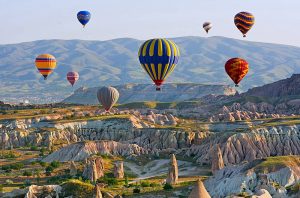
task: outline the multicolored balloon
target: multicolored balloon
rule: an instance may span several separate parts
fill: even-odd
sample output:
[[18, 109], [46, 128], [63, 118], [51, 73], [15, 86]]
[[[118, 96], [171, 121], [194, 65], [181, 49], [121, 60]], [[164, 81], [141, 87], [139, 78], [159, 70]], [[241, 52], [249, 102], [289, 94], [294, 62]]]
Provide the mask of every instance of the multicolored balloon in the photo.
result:
[[79, 78], [79, 74], [76, 72], [68, 72], [67, 75], [67, 79], [73, 87], [74, 83], [75, 85], [75, 83]]
[[225, 70], [230, 77], [234, 82], [236, 85], [237, 88], [239, 83], [244, 77], [245, 77], [248, 72], [249, 68], [249, 64], [244, 60], [240, 58], [233, 58], [229, 60], [228, 60], [225, 65]]
[[203, 25], [203, 27], [207, 34], [209, 31], [212, 27], [212, 23], [208, 22], [205, 22]]
[[141, 65], [151, 78], [157, 86], [156, 90], [159, 91], [161, 86], [167, 78], [174, 70], [178, 62], [180, 56], [180, 52], [178, 47], [173, 41], [165, 39], [152, 39], [143, 43], [140, 48], [138, 53], [139, 59]]
[[89, 21], [91, 17], [91, 13], [87, 11], [81, 11], [77, 13], [77, 18], [82, 25], [83, 25], [84, 28], [85, 26]]
[[48, 75], [50, 75], [56, 67], [56, 60], [54, 56], [50, 54], [42, 54], [37, 57], [35, 61], [35, 64], [40, 73], [43, 75], [45, 80], [47, 79]]
[[97, 97], [99, 101], [102, 105], [106, 111], [110, 111], [110, 110], [116, 102], [117, 102], [119, 98], [119, 94], [118, 90], [113, 87], [103, 87], [97, 91]]
[[234, 22], [237, 28], [242, 32], [244, 38], [245, 37], [246, 37], [247, 32], [251, 29], [255, 22], [255, 17], [251, 13], [245, 12], [241, 12], [237, 14], [234, 19]]

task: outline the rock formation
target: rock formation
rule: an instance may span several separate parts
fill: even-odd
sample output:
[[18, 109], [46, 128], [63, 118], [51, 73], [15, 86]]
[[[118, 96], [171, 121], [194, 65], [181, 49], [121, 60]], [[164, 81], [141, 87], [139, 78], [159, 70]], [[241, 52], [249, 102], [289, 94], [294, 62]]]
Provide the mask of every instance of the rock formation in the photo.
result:
[[260, 190], [256, 192], [255, 198], [272, 198], [272, 197], [268, 191], [264, 189], [260, 189]]
[[97, 184], [96, 183], [95, 190], [95, 197], [93, 198], [102, 198], [103, 197], [101, 191], [101, 185]]
[[213, 174], [217, 171], [224, 168], [224, 164], [221, 150], [219, 145], [218, 144], [216, 145], [212, 148], [210, 152], [211, 160], [211, 167], [212, 165], [211, 169]]
[[[261, 189], [265, 189], [270, 193], [272, 197], [287, 197], [287, 192], [286, 187], [291, 186], [297, 184], [300, 180], [300, 167], [296, 164], [299, 164], [299, 158], [291, 156], [286, 164], [287, 165], [276, 166], [276, 164], [267, 168], [264, 175], [257, 174], [257, 170], [256, 167], [260, 167], [259, 165], [265, 161], [263, 160], [256, 160], [250, 163], [245, 163], [242, 165], [231, 166], [227, 166], [223, 169], [216, 172], [214, 176], [205, 181], [205, 185], [210, 193], [211, 197], [224, 197], [245, 192], [248, 194], [253, 195], [260, 191]], [[296, 160], [291, 160], [294, 158]]]
[[147, 153], [146, 150], [134, 144], [124, 144], [112, 141], [92, 141], [88, 142], [81, 142], [72, 144], [65, 147], [49, 155], [45, 158], [42, 160], [45, 162], [59, 161], [63, 162], [70, 161], [80, 161], [84, 160], [93, 154], [99, 154], [120, 155], [126, 157], [134, 155], [139, 155]]
[[104, 176], [104, 167], [103, 160], [101, 157], [97, 156], [94, 156], [87, 159], [86, 162], [84, 169], [83, 174], [82, 176], [86, 179], [90, 180], [92, 182], [96, 182], [100, 177]]
[[114, 177], [118, 179], [120, 179], [124, 178], [124, 170], [123, 161], [117, 161], [119, 162], [115, 162], [114, 165]]
[[195, 186], [194, 186], [192, 191], [188, 198], [211, 198], [211, 197], [207, 191], [202, 181], [200, 179], [196, 182]]
[[172, 154], [171, 157], [169, 167], [168, 173], [167, 177], [166, 182], [167, 183], [172, 185], [177, 183], [178, 181], [178, 166], [176, 158], [174, 154]]
[[71, 161], [70, 164], [70, 175], [72, 176], [76, 176], [77, 172], [77, 168], [75, 163], [73, 162], [75, 161]]
[[55, 198], [59, 198], [59, 193], [61, 192], [62, 188], [62, 187], [57, 185], [53, 185], [41, 186], [31, 185], [28, 189], [28, 191], [25, 196], [25, 198], [35, 198], [40, 197]]

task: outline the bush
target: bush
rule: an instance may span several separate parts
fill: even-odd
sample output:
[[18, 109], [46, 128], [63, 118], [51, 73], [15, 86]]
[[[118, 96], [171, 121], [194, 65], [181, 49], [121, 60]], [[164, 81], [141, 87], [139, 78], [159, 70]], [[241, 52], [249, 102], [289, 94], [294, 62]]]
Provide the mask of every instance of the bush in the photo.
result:
[[140, 193], [140, 189], [139, 188], [135, 188], [134, 190], [133, 188], [133, 193]]
[[39, 163], [42, 167], [46, 167], [47, 165], [47, 163], [42, 161], [39, 162]]
[[60, 162], [56, 161], [54, 161], [50, 163], [50, 166], [54, 168], [54, 169], [59, 167], [60, 166]]
[[5, 179], [5, 184], [10, 185], [10, 184], [14, 184], [14, 182], [12, 180], [8, 179], [6, 181]]
[[38, 149], [38, 147], [36, 146], [31, 146], [30, 149], [32, 151], [37, 151]]
[[7, 171], [5, 172], [10, 172], [12, 170], [19, 170], [23, 168], [24, 166], [24, 164], [22, 163], [17, 163], [13, 164], [4, 166], [3, 165], [1, 169]]
[[174, 187], [170, 184], [166, 183], [163, 188], [165, 190], [172, 190], [173, 188]]
[[146, 181], [142, 181], [141, 184], [142, 187], [150, 187], [150, 182]]
[[106, 174], [104, 177], [97, 180], [99, 183], [104, 183], [110, 186], [113, 186], [118, 184], [118, 183], [117, 179], [112, 177], [108, 177]]
[[29, 187], [27, 186], [31, 186], [31, 181], [27, 179], [24, 181], [24, 186]]
[[28, 171], [24, 171], [23, 174], [23, 176], [32, 176], [32, 172]]
[[158, 183], [152, 183], [151, 182], [150, 187], [160, 187], [162, 185]]
[[47, 166], [45, 170], [47, 176], [51, 176], [51, 175], [54, 170], [55, 169], [51, 166]]

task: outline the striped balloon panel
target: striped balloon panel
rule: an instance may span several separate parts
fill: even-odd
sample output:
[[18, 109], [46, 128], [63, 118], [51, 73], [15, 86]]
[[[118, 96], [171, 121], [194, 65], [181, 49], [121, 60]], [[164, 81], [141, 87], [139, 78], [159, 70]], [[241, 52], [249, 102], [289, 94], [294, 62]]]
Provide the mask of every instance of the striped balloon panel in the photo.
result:
[[112, 87], [103, 87], [97, 91], [97, 97], [99, 101], [102, 105], [106, 111], [109, 111], [118, 100], [119, 98], [119, 94], [118, 90]]
[[180, 52], [178, 47], [173, 41], [165, 39], [151, 39], [142, 44], [139, 50], [139, 60], [141, 65], [155, 83], [157, 86], [161, 85], [168, 76], [173, 71], [177, 64], [180, 56]]
[[56, 67], [56, 61], [55, 57], [49, 54], [42, 54], [37, 57], [35, 61], [36, 66], [40, 73], [45, 77], [46, 77], [53, 72], [53, 71]]
[[228, 60], [225, 65], [225, 69], [227, 73], [234, 82], [237, 85], [246, 75], [248, 73], [249, 67], [248, 63], [244, 60], [239, 58], [233, 58], [229, 60]]
[[75, 85], [75, 83], [79, 78], [79, 74], [76, 72], [68, 72], [67, 77], [67, 79], [73, 87], [74, 83]]
[[241, 12], [237, 14], [234, 19], [234, 22], [238, 29], [244, 34], [245, 34], [251, 29], [254, 24], [255, 20], [254, 16], [250, 13], [246, 12]]

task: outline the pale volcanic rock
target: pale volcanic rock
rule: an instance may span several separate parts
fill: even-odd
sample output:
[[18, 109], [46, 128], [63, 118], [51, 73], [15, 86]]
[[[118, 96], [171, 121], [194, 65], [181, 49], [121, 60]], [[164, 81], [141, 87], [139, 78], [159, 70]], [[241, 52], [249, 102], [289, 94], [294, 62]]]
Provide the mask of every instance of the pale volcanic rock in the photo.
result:
[[95, 187], [95, 194], [94, 198], [102, 198], [103, 197], [101, 191], [101, 185], [100, 184], [96, 184]]
[[52, 153], [42, 160], [46, 162], [59, 161], [63, 162], [70, 161], [81, 161], [89, 157], [90, 155], [95, 154], [122, 155], [120, 156], [129, 157], [127, 156], [146, 154], [147, 152], [146, 150], [134, 144], [124, 144], [112, 141], [91, 141], [87, 142], [81, 142], [72, 144], [65, 147], [57, 151]]
[[171, 155], [171, 156], [168, 172], [166, 180], [166, 184], [167, 183], [172, 185], [177, 183], [178, 181], [178, 166], [176, 158], [174, 154]]
[[188, 198], [211, 198], [211, 197], [207, 191], [202, 181], [199, 179], [194, 186], [193, 189]]
[[43, 186], [31, 185], [28, 189], [28, 191], [25, 196], [25, 198], [34, 198], [41, 197], [58, 198], [60, 193], [62, 189], [62, 187], [58, 185], [49, 185]]
[[85, 179], [89, 179], [90, 181], [95, 182], [101, 177], [104, 176], [104, 166], [103, 159], [99, 156], [94, 156], [86, 159], [86, 163], [83, 171], [83, 175], [82, 175]]
[[251, 196], [254, 198], [272, 198], [272, 197], [268, 191], [264, 189], [261, 189], [257, 191], [255, 196]]
[[224, 168], [224, 164], [221, 150], [219, 145], [215, 145], [211, 150], [210, 152], [211, 158], [211, 163], [212, 165], [211, 169], [213, 174], [217, 171]]
[[123, 161], [118, 161], [114, 163], [114, 176], [115, 178], [120, 179], [124, 178], [124, 166]]

